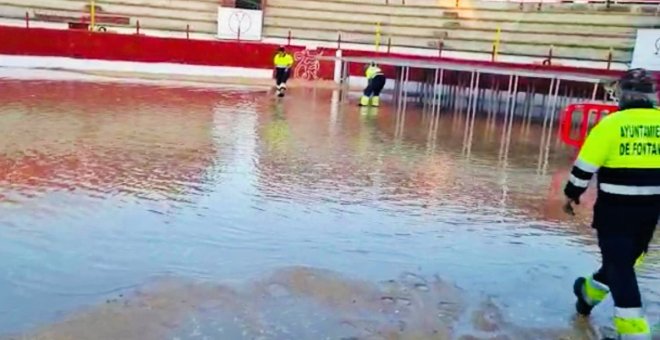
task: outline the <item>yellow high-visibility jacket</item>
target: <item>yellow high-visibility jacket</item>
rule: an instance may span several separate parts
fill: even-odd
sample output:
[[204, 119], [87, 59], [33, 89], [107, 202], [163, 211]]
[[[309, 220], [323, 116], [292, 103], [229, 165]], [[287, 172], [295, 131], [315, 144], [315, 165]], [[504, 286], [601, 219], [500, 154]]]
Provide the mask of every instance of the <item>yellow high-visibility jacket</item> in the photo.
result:
[[291, 54], [287, 53], [279, 53], [275, 55], [273, 62], [275, 67], [278, 68], [289, 68], [293, 65], [294, 61], [293, 57]]
[[383, 73], [381, 69], [377, 66], [369, 66], [365, 71], [366, 77], [369, 81], [378, 75], [383, 75]]
[[607, 116], [592, 129], [587, 138], [572, 169], [570, 177], [564, 191], [569, 198], [579, 200], [580, 195], [586, 190], [593, 175], [598, 172], [598, 200], [623, 200], [627, 202], [658, 202], [660, 198], [660, 110], [655, 108], [634, 108], [616, 112]]

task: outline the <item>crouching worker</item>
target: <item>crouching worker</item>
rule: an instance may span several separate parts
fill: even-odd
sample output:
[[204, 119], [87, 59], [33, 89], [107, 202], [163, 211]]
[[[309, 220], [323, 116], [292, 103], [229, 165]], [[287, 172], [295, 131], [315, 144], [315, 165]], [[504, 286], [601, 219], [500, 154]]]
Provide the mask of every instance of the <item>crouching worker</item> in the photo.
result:
[[276, 83], [276, 89], [278, 96], [283, 97], [286, 90], [286, 84], [288, 80], [290, 74], [290, 70], [294, 63], [294, 59], [292, 55], [286, 51], [284, 47], [280, 46], [277, 53], [274, 58], [275, 73]]
[[382, 71], [375, 62], [371, 62], [369, 66], [366, 69], [366, 77], [368, 81], [368, 84], [364, 91], [359, 104], [361, 106], [368, 106], [370, 105], [375, 107], [379, 106], [379, 96], [384, 87], [386, 82], [386, 78]]

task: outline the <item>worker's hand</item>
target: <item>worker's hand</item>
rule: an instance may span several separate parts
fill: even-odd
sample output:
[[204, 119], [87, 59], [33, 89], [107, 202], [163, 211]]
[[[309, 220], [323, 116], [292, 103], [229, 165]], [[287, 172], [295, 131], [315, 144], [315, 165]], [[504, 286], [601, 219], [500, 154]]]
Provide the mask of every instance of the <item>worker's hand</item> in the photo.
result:
[[573, 205], [574, 203], [578, 205], [579, 205], [579, 200], [575, 200], [571, 198], [566, 197], [566, 200], [563, 206], [563, 211], [567, 214], [571, 216], [575, 216], [575, 213]]

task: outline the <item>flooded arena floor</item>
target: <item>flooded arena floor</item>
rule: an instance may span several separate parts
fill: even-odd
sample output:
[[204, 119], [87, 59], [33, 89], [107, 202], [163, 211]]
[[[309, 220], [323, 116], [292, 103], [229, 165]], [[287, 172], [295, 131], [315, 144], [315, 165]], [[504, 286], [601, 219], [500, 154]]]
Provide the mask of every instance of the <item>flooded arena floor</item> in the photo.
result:
[[[600, 263], [589, 220], [594, 195], [591, 191], [574, 219], [561, 214], [562, 188], [573, 154], [556, 143], [555, 132], [514, 119], [510, 133], [501, 121], [478, 117], [471, 132], [463, 113], [443, 113], [437, 120], [410, 105], [402, 114], [387, 106], [371, 111], [336, 103], [336, 91], [307, 88], [292, 89], [287, 97], [277, 101], [267, 89], [101, 81], [0, 79], [0, 339], [594, 339], [595, 330], [609, 323], [611, 300], [597, 310], [591, 322], [573, 318], [572, 279], [593, 270]], [[660, 257], [652, 255], [640, 273], [647, 312], [654, 323], [660, 318]], [[552, 143], [542, 142], [550, 134]]]

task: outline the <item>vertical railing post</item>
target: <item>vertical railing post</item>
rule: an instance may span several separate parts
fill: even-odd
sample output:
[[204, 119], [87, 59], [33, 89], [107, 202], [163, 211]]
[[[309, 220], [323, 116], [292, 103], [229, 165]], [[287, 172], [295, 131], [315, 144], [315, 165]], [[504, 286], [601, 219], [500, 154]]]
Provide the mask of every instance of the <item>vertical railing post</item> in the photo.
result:
[[186, 37], [189, 41], [190, 37], [190, 24], [187, 24], [186, 27]]
[[29, 12], [26, 11], [25, 16], [25, 22], [26, 28], [30, 28], [30, 23]]
[[376, 25], [374, 43], [376, 52], [379, 52], [380, 47], [381, 31], [381, 26], [380, 22], [377, 22]]
[[90, 31], [94, 31], [95, 30], [96, 20], [96, 11], [95, 0], [90, 0], [90, 10], [89, 8], [90, 16], [90, 24], [89, 29]]

